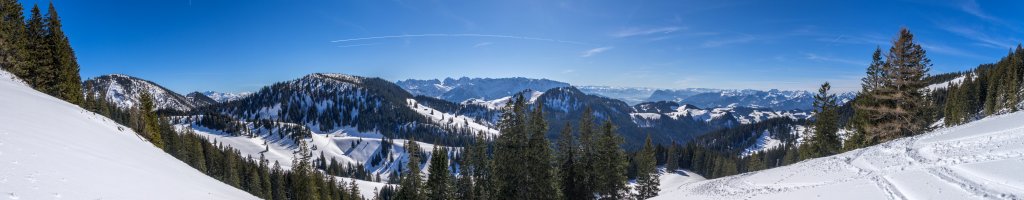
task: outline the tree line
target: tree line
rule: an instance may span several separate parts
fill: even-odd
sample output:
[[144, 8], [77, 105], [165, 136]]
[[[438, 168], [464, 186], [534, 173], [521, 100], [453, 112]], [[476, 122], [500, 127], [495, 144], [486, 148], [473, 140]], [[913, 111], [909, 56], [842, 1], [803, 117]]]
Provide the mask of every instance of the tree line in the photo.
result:
[[53, 3], [50, 3], [46, 15], [42, 14], [38, 4], [34, 4], [26, 21], [22, 6], [17, 0], [1, 0], [0, 5], [0, 68], [5, 70], [15, 75], [37, 90], [74, 104], [80, 104], [84, 101], [81, 89], [81, 81], [79, 73], [79, 66], [70, 42], [63, 31], [61, 20]]

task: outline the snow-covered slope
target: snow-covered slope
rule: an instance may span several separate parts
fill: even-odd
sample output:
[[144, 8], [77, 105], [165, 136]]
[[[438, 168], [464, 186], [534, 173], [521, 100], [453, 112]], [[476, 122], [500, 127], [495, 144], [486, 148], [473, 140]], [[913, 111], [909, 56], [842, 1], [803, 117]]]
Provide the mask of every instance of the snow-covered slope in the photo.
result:
[[1024, 111], [1000, 116], [992, 117], [960, 126], [940, 129], [929, 133], [897, 140], [833, 156], [809, 160], [787, 166], [710, 180], [684, 184], [672, 190], [664, 190], [657, 199], [1019, 199], [1024, 198], [1024, 174], [1018, 173], [1024, 170]]
[[[84, 81], [83, 94], [97, 96], [104, 94], [107, 101], [111, 102], [121, 108], [131, 108], [139, 105], [140, 96], [142, 92], [147, 92], [151, 94], [158, 109], [172, 109], [186, 111], [199, 106], [208, 105], [208, 102], [198, 101], [193, 101], [180, 94], [176, 93], [153, 82], [146, 80], [122, 74], [111, 74], [97, 77]], [[92, 92], [92, 94], [87, 93]]]
[[212, 99], [217, 102], [223, 103], [224, 102], [236, 100], [247, 96], [253, 93], [250, 92], [232, 93], [219, 92], [211, 91], [205, 91], [200, 93]]
[[0, 167], [0, 195], [8, 199], [258, 199], [245, 192], [222, 183], [205, 175], [156, 148], [129, 129], [121, 126], [106, 118], [34, 90], [15, 80], [6, 72], [0, 70], [0, 122]]

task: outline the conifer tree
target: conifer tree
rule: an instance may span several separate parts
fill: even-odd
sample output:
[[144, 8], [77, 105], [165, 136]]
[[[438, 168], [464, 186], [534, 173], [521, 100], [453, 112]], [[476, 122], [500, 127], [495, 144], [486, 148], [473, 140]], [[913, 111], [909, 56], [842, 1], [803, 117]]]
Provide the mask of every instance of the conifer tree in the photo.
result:
[[809, 142], [802, 147], [801, 160], [826, 156], [837, 154], [842, 147], [842, 145], [837, 134], [838, 130], [838, 113], [836, 112], [837, 106], [836, 98], [835, 94], [829, 94], [830, 84], [826, 81], [819, 89], [818, 93], [814, 97], [815, 120], [813, 126], [814, 133]]
[[527, 154], [528, 172], [527, 186], [528, 188], [528, 198], [538, 200], [552, 200], [557, 199], [561, 196], [560, 191], [557, 186], [558, 180], [556, 176], [550, 143], [546, 136], [548, 129], [548, 125], [543, 113], [543, 102], [537, 102], [529, 117], [529, 120], [526, 129], [529, 133]]
[[595, 164], [596, 179], [595, 190], [602, 199], [621, 199], [626, 197], [626, 193], [628, 189], [626, 185], [627, 180], [626, 171], [628, 164], [624, 151], [621, 147], [623, 140], [614, 130], [615, 128], [611, 121], [606, 121], [602, 127], [602, 132], [597, 140], [598, 146], [595, 153], [597, 157]]
[[428, 200], [437, 200], [452, 199], [453, 197], [451, 172], [448, 169], [448, 154], [446, 148], [440, 148], [435, 145], [431, 155], [430, 164], [428, 168], [429, 175], [425, 185], [424, 192]]
[[425, 200], [426, 198], [421, 190], [422, 188], [422, 177], [420, 173], [420, 152], [418, 144], [416, 143], [414, 139], [409, 139], [405, 146], [408, 156], [408, 160], [400, 182], [400, 186], [395, 198], [397, 200]]
[[54, 68], [56, 81], [55, 90], [55, 96], [59, 98], [74, 104], [82, 105], [81, 81], [78, 64], [72, 48], [68, 39], [62, 30], [62, 23], [52, 2], [50, 2], [47, 14], [47, 19], [46, 24], [48, 32], [47, 39], [51, 48], [52, 61]]
[[596, 149], [596, 142], [598, 137], [594, 133], [596, 129], [593, 112], [590, 107], [585, 107], [583, 113], [581, 113], [580, 121], [578, 125], [579, 136], [578, 141], [579, 150], [575, 164], [576, 168], [575, 170], [576, 174], [574, 181], [577, 186], [575, 190], [576, 194], [584, 194], [579, 196], [567, 196], [571, 199], [592, 199], [596, 190], [598, 182], [597, 181], [597, 162], [598, 162]]
[[311, 160], [312, 154], [305, 140], [299, 140], [299, 148], [297, 153], [293, 155], [293, 161], [291, 173], [294, 174], [294, 179], [291, 183], [293, 194], [296, 199], [305, 199], [314, 200], [319, 199], [320, 190], [325, 188], [318, 188], [317, 182], [320, 178], [319, 173], [313, 168]]
[[28, 58], [27, 57], [28, 67], [28, 75], [26, 81], [36, 89], [45, 93], [55, 96], [55, 81], [58, 77], [58, 73], [54, 68], [52, 61], [51, 48], [47, 35], [46, 25], [38, 5], [34, 5], [31, 11], [30, 17], [26, 25], [26, 30]]
[[516, 95], [515, 100], [506, 105], [505, 110], [498, 125], [501, 135], [499, 135], [495, 143], [494, 160], [495, 169], [494, 176], [496, 191], [494, 197], [505, 199], [528, 199], [527, 179], [527, 175], [525, 172], [529, 169], [526, 156], [528, 147], [528, 139], [525, 127], [526, 122], [525, 107], [525, 101], [522, 95]]
[[859, 106], [857, 112], [867, 112], [868, 116], [861, 122], [861, 127], [867, 134], [866, 141], [879, 142], [921, 133], [927, 130], [929, 104], [924, 94], [926, 85], [923, 78], [927, 76], [931, 63], [925, 54], [925, 50], [913, 40], [914, 36], [908, 29], [903, 28], [886, 55], [885, 60], [880, 69], [881, 77], [881, 85], [873, 89], [870, 93], [872, 101], [870, 104]]
[[155, 106], [151, 95], [147, 92], [142, 92], [140, 95], [140, 100], [141, 108], [138, 109], [142, 112], [143, 134], [152, 143], [159, 148], [163, 148], [164, 147], [159, 128], [158, 123], [159, 123], [157, 114], [155, 112]]
[[666, 157], [666, 172], [669, 173], [674, 173], [678, 170], [679, 166], [679, 157], [678, 153], [677, 146], [674, 141], [669, 144], [669, 149], [667, 150]]
[[649, 134], [642, 149], [636, 155], [637, 170], [636, 187], [637, 192], [636, 199], [647, 199], [656, 196], [660, 190], [659, 188], [660, 184], [659, 174], [657, 170], [655, 152], [650, 136]]
[[15, 0], [0, 0], [0, 69], [4, 69], [28, 82], [30, 81], [28, 78], [30, 73], [29, 65], [26, 61], [28, 57], [27, 50], [28, 40], [22, 4]]
[[579, 191], [580, 187], [576, 181], [578, 175], [576, 163], [578, 152], [578, 146], [574, 141], [575, 138], [572, 132], [571, 124], [566, 123], [559, 135], [559, 139], [557, 143], [558, 151], [558, 156], [556, 159], [558, 162], [559, 169], [558, 173], [560, 181], [559, 185], [562, 193], [567, 199], [577, 199], [581, 196], [585, 196], [587, 195]]

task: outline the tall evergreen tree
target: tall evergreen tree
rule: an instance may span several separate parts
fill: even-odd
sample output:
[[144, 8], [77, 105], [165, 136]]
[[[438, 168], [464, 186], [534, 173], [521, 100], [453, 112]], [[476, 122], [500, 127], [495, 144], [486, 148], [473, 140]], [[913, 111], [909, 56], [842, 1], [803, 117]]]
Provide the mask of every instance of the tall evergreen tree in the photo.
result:
[[666, 172], [669, 173], [674, 173], [678, 170], [679, 166], [679, 157], [678, 148], [674, 141], [669, 144], [669, 148], [666, 153]]
[[925, 54], [925, 50], [913, 40], [914, 36], [908, 29], [903, 28], [887, 54], [880, 71], [882, 75], [881, 85], [870, 92], [872, 103], [858, 107], [858, 112], [869, 112], [867, 118], [860, 125], [867, 134], [867, 141], [885, 141], [921, 133], [927, 130], [928, 119], [927, 113], [929, 106], [924, 94], [926, 85], [923, 78], [927, 76], [931, 63]]
[[27, 50], [28, 40], [22, 4], [15, 0], [0, 0], [0, 68], [8, 71], [24, 80], [29, 81], [28, 77], [30, 72], [29, 65], [26, 61], [28, 57]]
[[55, 81], [58, 77], [58, 73], [53, 66], [51, 51], [52, 48], [47, 37], [48, 33], [46, 29], [46, 25], [38, 5], [34, 5], [33, 7], [25, 29], [26, 30], [28, 58], [27, 57], [28, 67], [28, 78], [25, 80], [36, 89], [45, 93], [56, 96], [55, 89]]
[[637, 170], [636, 187], [637, 192], [636, 199], [647, 199], [656, 196], [660, 190], [659, 188], [660, 184], [659, 174], [657, 170], [655, 152], [650, 136], [648, 135], [643, 147], [636, 155]]
[[543, 102], [537, 102], [534, 109], [529, 116], [529, 120], [526, 129], [529, 133], [528, 146], [526, 153], [527, 158], [526, 162], [529, 163], [527, 172], [529, 176], [527, 180], [528, 199], [543, 200], [552, 200], [557, 199], [561, 196], [557, 184], [559, 183], [556, 177], [552, 154], [551, 144], [547, 138], [548, 126], [547, 122], [544, 118], [543, 109]]
[[47, 14], [46, 26], [48, 31], [47, 40], [51, 48], [52, 62], [55, 73], [56, 83], [54, 90], [57, 97], [74, 104], [82, 104], [81, 80], [79, 70], [79, 66], [69, 41], [62, 30], [62, 23], [52, 2], [50, 2]]
[[159, 148], [164, 148], [163, 141], [159, 128], [159, 120], [157, 115], [155, 111], [155, 107], [153, 99], [151, 95], [147, 92], [142, 92], [140, 95], [140, 100], [141, 108], [138, 109], [142, 112], [142, 117], [143, 135], [149, 139], [153, 144]]
[[311, 160], [312, 156], [313, 156], [305, 140], [299, 140], [299, 148], [297, 153], [293, 155], [293, 160], [291, 172], [294, 175], [291, 184], [293, 194], [296, 199], [315, 200], [320, 198], [319, 194], [321, 189], [328, 189], [326, 188], [318, 188], [317, 182], [320, 177], [318, 172], [313, 168]]
[[526, 119], [525, 110], [525, 101], [522, 95], [516, 95], [515, 99], [507, 105], [499, 123], [498, 127], [501, 133], [498, 137], [495, 143], [494, 160], [495, 169], [494, 176], [496, 191], [494, 197], [501, 199], [528, 199], [527, 186], [527, 175], [526, 173], [529, 168], [527, 161], [528, 137], [525, 128]]
[[440, 148], [435, 145], [431, 155], [430, 164], [428, 167], [429, 175], [425, 185], [424, 192], [428, 200], [440, 200], [451, 199], [455, 196], [452, 190], [452, 180], [451, 173], [448, 166], [448, 151], [444, 148]]
[[426, 196], [421, 192], [423, 183], [420, 171], [420, 153], [419, 146], [414, 139], [409, 139], [405, 146], [408, 157], [404, 173], [400, 182], [400, 186], [395, 198], [397, 200], [425, 200]]
[[595, 164], [596, 179], [595, 190], [602, 199], [620, 199], [625, 198], [628, 190], [626, 183], [627, 182], [626, 169], [628, 165], [624, 150], [621, 147], [623, 140], [614, 130], [615, 128], [611, 121], [606, 121], [602, 126], [602, 133], [598, 136], [597, 143], [599, 148], [596, 149], [597, 158]]
[[590, 107], [585, 107], [580, 119], [578, 126], [579, 137], [577, 141], [579, 145], [579, 153], [577, 157], [574, 182], [577, 187], [575, 190], [576, 194], [584, 194], [580, 196], [569, 196], [569, 199], [593, 199], [595, 194], [598, 182], [597, 177], [600, 172], [597, 172], [598, 154], [596, 151], [598, 145], [596, 142], [598, 137], [595, 134], [596, 127], [593, 112]]
[[826, 81], [819, 89], [818, 93], [814, 97], [814, 105], [815, 120], [813, 126], [814, 133], [809, 142], [801, 146], [801, 160], [806, 159], [827, 156], [836, 154], [843, 147], [837, 134], [838, 130], [838, 123], [837, 102], [835, 94], [829, 94], [830, 84]]
[[559, 171], [558, 172], [560, 183], [559, 185], [562, 193], [567, 199], [581, 199], [580, 197], [588, 195], [579, 191], [580, 187], [576, 181], [578, 175], [576, 163], [578, 152], [578, 146], [575, 142], [575, 137], [572, 133], [571, 124], [566, 123], [559, 135], [559, 139], [557, 143], [558, 151], [557, 158]]

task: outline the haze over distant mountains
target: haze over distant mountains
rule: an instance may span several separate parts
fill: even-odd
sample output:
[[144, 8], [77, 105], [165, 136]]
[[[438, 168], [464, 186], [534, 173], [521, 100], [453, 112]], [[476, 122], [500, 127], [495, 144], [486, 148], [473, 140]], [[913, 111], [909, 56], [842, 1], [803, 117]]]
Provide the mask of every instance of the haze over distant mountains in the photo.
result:
[[[806, 110], [811, 108], [814, 94], [808, 91], [792, 90], [749, 90], [696, 88], [674, 89], [660, 89], [639, 87], [575, 86], [579, 90], [585, 93], [621, 100], [631, 105], [647, 102], [670, 101], [682, 104], [689, 104], [704, 108], [733, 107], [768, 108], [778, 110], [790, 110], [795, 109]], [[456, 79], [452, 78], [423, 80], [410, 79], [395, 82], [400, 86], [415, 95], [423, 95], [443, 99], [454, 102], [477, 101], [488, 101], [508, 96], [528, 89], [534, 91], [545, 91], [553, 88], [573, 86], [568, 83], [544, 79], [534, 79], [518, 77], [514, 78], [471, 78], [464, 77]], [[838, 95], [841, 101], [845, 102], [853, 97], [854, 93], [842, 93]]]

